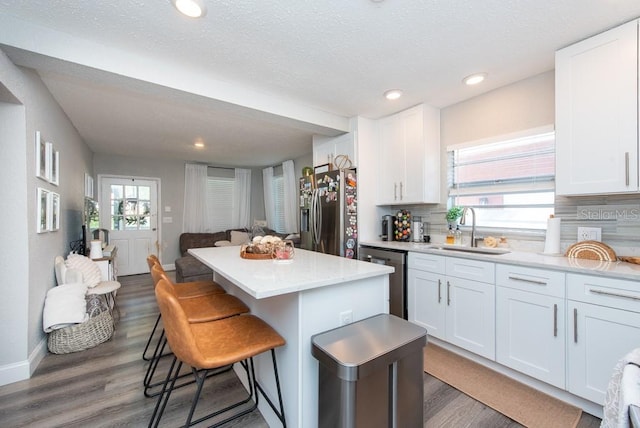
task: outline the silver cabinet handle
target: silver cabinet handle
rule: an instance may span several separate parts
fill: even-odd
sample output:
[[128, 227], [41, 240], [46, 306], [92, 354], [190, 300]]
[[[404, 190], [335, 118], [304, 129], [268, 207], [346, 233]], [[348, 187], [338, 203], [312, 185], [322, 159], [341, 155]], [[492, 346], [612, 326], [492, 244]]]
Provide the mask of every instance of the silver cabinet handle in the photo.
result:
[[625, 152], [625, 180], [626, 186], [629, 186], [630, 179], [629, 172], [629, 152]]
[[547, 285], [547, 281], [538, 280], [534, 280], [517, 276], [510, 275], [509, 274], [508, 279], [516, 281], [520, 281], [538, 285]]
[[578, 342], [578, 338], [577, 325], [578, 317], [577, 308], [574, 308], [574, 343], [576, 343]]
[[447, 281], [447, 306], [450, 306], [451, 299], [450, 298], [450, 289], [451, 285], [449, 281]]
[[557, 337], [558, 330], [558, 326], [557, 322], [558, 320], [557, 316], [558, 314], [558, 308], [557, 304], [554, 304], [554, 326], [553, 331], [554, 337]]
[[607, 296], [623, 298], [633, 300], [640, 300], [639, 296], [628, 295], [620, 293], [617, 293], [606, 291], [595, 289], [589, 289], [589, 292], [596, 294]]
[[442, 302], [441, 301], [441, 281], [439, 278], [438, 283], [438, 303]]
[[403, 184], [404, 183], [400, 182], [400, 200], [404, 199], [403, 198]]
[[394, 182], [394, 200], [397, 200], [397, 183]]

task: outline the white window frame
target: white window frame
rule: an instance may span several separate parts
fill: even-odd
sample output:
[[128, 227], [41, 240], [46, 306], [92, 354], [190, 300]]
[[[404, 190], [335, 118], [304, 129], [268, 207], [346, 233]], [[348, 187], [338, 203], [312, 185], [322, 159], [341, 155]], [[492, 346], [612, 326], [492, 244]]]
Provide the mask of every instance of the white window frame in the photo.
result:
[[[526, 231], [538, 231], [546, 228], [546, 219], [554, 213], [555, 191], [555, 173], [551, 176], [532, 177], [523, 179], [505, 180], [496, 180], [492, 183], [491, 178], [464, 186], [459, 186], [454, 181], [454, 152], [477, 147], [501, 143], [511, 143], [515, 145], [523, 141], [538, 138], [555, 138], [553, 125], [549, 125], [519, 132], [465, 143], [447, 146], [448, 170], [448, 206], [461, 205], [473, 207], [478, 217], [476, 221], [476, 226], [488, 229], [506, 229]], [[514, 201], [507, 204], [487, 206], [480, 204], [458, 204], [457, 199], [465, 196], [474, 197], [479, 195], [503, 195], [507, 200], [510, 196]], [[538, 196], [539, 203], [532, 203], [530, 198]]]

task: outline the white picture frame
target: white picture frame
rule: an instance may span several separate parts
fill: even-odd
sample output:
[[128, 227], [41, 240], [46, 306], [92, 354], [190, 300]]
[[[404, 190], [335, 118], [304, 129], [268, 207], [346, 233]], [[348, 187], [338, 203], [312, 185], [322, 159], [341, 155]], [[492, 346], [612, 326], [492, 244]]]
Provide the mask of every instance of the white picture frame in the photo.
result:
[[51, 162], [50, 167], [49, 182], [54, 185], [59, 186], [59, 151], [52, 149], [51, 154]]
[[49, 191], [43, 188], [37, 188], [37, 233], [44, 233], [49, 231]]
[[45, 180], [49, 182], [51, 182], [52, 165], [53, 151], [53, 143], [49, 142], [45, 142]]
[[47, 181], [47, 159], [46, 144], [43, 139], [40, 131], [36, 131], [35, 136], [35, 172], [37, 177]]
[[60, 228], [60, 194], [53, 192], [49, 192], [49, 198], [47, 219], [49, 222], [49, 231], [58, 231]]
[[85, 197], [92, 199], [94, 198], [94, 182], [93, 177], [86, 173], [85, 174]]

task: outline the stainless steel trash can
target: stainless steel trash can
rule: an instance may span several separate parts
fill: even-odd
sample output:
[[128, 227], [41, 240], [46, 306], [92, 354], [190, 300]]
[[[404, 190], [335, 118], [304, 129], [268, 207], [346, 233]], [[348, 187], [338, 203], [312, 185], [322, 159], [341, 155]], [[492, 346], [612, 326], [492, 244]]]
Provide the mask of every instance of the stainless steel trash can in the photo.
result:
[[423, 427], [423, 349], [427, 342], [425, 329], [393, 315], [381, 314], [312, 336], [312, 354], [319, 362], [319, 386], [318, 427], [323, 428], [390, 427], [407, 428]]

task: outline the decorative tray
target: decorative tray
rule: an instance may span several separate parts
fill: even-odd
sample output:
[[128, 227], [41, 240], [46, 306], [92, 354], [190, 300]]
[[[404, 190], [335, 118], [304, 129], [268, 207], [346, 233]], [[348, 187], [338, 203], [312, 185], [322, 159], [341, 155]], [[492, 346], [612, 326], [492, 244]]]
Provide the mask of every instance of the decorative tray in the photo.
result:
[[247, 246], [243, 245], [241, 248], [240, 254], [241, 258], [253, 260], [269, 260], [273, 258], [273, 256], [272, 252], [266, 253], [259, 253], [247, 252]]

